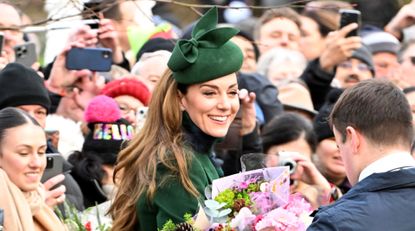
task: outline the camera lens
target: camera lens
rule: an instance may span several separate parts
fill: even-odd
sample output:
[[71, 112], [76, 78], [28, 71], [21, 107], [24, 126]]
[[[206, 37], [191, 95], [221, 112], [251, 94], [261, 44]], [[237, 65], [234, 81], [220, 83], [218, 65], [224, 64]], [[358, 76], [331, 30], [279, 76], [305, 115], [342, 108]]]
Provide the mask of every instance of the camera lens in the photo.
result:
[[110, 57], [110, 52], [106, 51], [103, 51], [103, 57], [106, 59]]
[[289, 167], [289, 173], [292, 174], [296, 171], [297, 164], [294, 160], [290, 159], [285, 159], [281, 160], [279, 164], [280, 166], [284, 166]]
[[50, 157], [45, 158], [47, 159], [46, 169], [48, 169], [53, 168], [54, 162], [53, 163], [53, 159], [54, 158]]

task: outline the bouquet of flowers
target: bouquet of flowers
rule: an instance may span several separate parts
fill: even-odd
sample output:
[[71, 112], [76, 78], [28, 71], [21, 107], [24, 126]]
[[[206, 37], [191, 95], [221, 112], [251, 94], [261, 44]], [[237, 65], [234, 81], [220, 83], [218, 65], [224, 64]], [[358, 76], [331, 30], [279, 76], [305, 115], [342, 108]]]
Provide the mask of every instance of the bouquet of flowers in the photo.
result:
[[109, 201], [108, 201], [101, 204], [88, 208], [82, 212], [80, 212], [72, 205], [66, 202], [64, 204], [65, 217], [57, 208], [56, 212], [62, 221], [65, 225], [68, 231], [110, 231], [112, 224], [112, 219], [105, 215], [109, 207]]
[[212, 185], [212, 199], [205, 201], [205, 211], [211, 225], [214, 230], [262, 230], [268, 228], [272, 230], [294, 230], [298, 231], [305, 230], [311, 220], [307, 219], [312, 210], [311, 205], [308, 203], [298, 194], [290, 195], [289, 188], [289, 170], [285, 167], [274, 167], [249, 171], [222, 178], [214, 181]]
[[[308, 215], [313, 211], [311, 206], [300, 194], [294, 194], [290, 195], [289, 188], [289, 173], [287, 167], [274, 167], [249, 171], [218, 179], [213, 182], [211, 188], [206, 190], [208, 200], [204, 201], [198, 214], [193, 220], [187, 218], [185, 224], [176, 225], [170, 224], [171, 230], [201, 230], [224, 231], [245, 231], [252, 230], [257, 231], [266, 230], [289, 231], [301, 231], [306, 230], [312, 219]], [[185, 229], [180, 229], [180, 227], [188, 227]]]

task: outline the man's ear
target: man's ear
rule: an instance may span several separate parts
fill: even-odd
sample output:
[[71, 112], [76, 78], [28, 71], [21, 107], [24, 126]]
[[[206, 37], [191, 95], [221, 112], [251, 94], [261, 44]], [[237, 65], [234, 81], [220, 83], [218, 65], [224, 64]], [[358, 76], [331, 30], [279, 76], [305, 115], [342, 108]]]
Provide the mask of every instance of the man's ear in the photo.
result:
[[358, 153], [359, 149], [360, 150], [362, 142], [362, 136], [358, 130], [351, 126], [347, 126], [346, 129], [346, 140], [349, 139], [353, 153]]
[[183, 93], [178, 90], [177, 92], [179, 93], [177, 94], [178, 96], [180, 106], [180, 110], [183, 111], [187, 110], [186, 109], [185, 104], [185, 98]]

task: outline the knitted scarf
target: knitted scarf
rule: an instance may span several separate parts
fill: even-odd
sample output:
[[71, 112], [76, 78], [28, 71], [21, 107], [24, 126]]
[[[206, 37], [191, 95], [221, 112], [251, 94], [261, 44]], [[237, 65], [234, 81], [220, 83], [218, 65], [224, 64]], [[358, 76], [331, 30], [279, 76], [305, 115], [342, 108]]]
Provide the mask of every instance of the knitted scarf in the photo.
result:
[[4, 224], [3, 226], [5, 231], [16, 231], [49, 230], [54, 230], [58, 231], [62, 230], [66, 230], [64, 226], [58, 218], [48, 206], [44, 203], [44, 191], [41, 185], [37, 190], [29, 192], [23, 192], [12, 182], [10, 180], [8, 176], [4, 170], [0, 168], [0, 206], [4, 211]]

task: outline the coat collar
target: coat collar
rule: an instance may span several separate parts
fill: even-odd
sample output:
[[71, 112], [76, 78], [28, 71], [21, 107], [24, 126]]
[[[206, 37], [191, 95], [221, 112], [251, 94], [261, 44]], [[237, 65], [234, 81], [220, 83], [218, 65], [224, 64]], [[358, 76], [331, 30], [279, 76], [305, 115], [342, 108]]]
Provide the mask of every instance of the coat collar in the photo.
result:
[[199, 153], [206, 153], [211, 154], [213, 151], [213, 147], [215, 143], [219, 139], [215, 137], [213, 137], [203, 132], [190, 118], [190, 117], [187, 112], [183, 112], [183, 120], [182, 124], [184, 135], [185, 142], [195, 151]]

